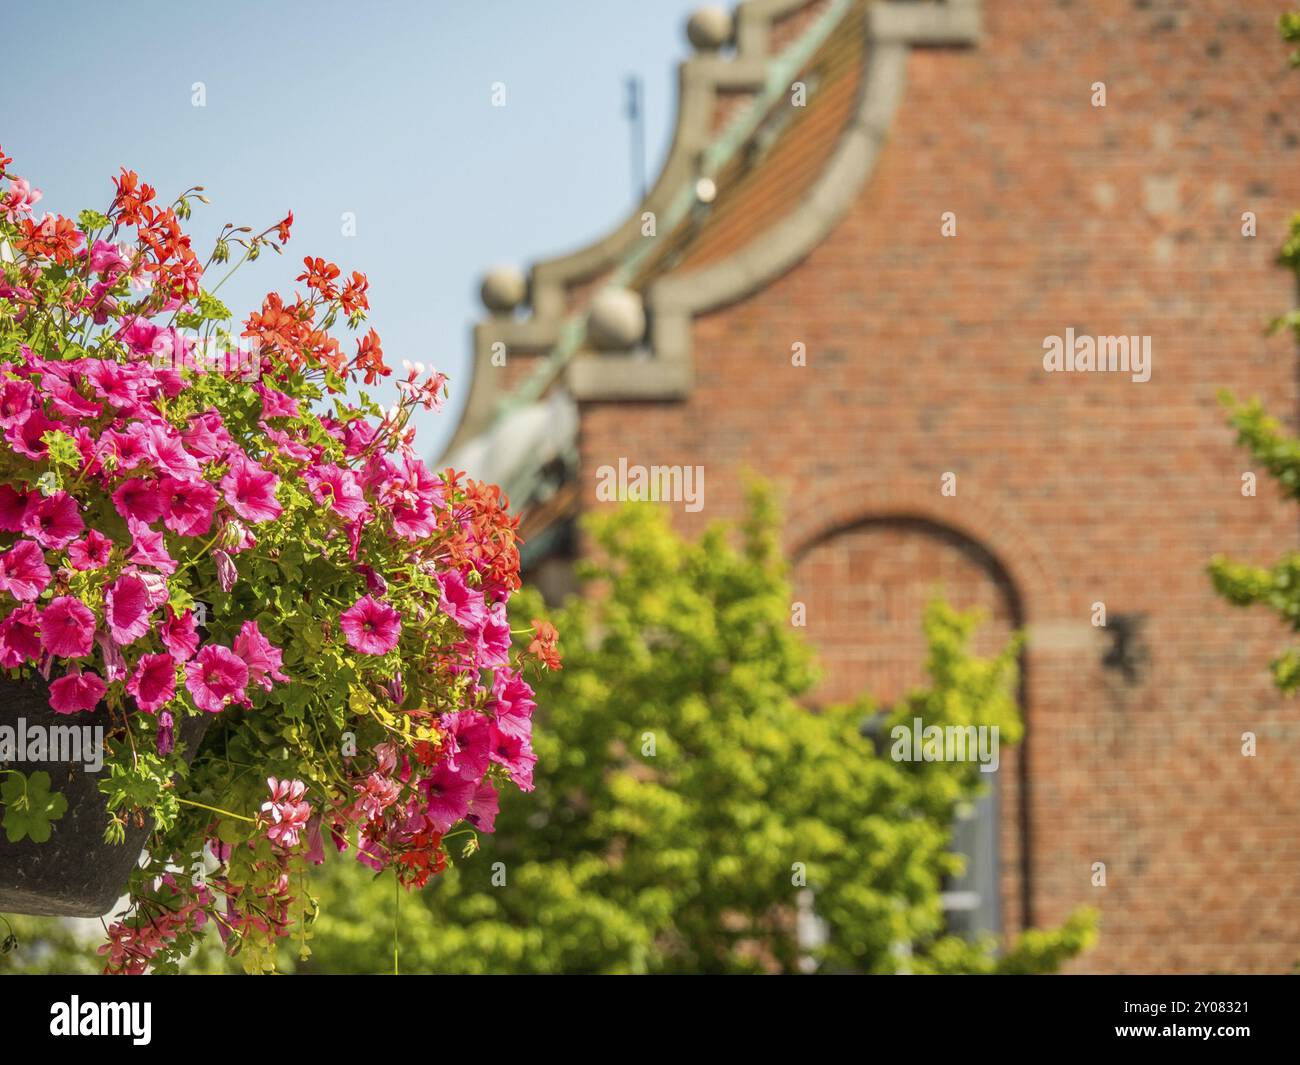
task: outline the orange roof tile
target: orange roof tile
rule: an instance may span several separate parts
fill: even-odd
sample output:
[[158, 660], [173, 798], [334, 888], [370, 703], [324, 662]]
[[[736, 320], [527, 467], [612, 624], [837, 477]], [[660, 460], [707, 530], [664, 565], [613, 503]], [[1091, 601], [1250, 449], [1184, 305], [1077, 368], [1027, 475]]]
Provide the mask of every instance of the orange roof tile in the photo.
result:
[[798, 79], [807, 85], [806, 105], [795, 107], [790, 94], [784, 94], [747, 143], [715, 178], [719, 194], [713, 204], [687, 217], [664, 241], [661, 249], [646, 261], [631, 287], [641, 289], [666, 273], [691, 270], [728, 257], [775, 224], [797, 205], [816, 181], [852, 115], [861, 84], [865, 43], [862, 28], [863, 2], [858, 2], [810, 61]]

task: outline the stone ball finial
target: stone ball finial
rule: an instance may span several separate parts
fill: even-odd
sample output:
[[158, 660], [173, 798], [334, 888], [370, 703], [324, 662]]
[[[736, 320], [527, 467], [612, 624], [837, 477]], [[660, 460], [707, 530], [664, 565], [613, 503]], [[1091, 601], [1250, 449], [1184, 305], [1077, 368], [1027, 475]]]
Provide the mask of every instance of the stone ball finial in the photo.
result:
[[527, 281], [522, 271], [515, 266], [497, 266], [488, 271], [484, 277], [480, 291], [482, 301], [489, 310], [495, 313], [507, 313], [512, 311], [523, 302], [527, 294]]
[[637, 293], [618, 287], [606, 287], [596, 294], [590, 305], [587, 334], [589, 339], [599, 351], [625, 351], [633, 347], [643, 338], [646, 328], [646, 318], [642, 299]]
[[719, 50], [731, 40], [733, 32], [733, 22], [731, 14], [722, 6], [710, 5], [696, 10], [689, 18], [686, 28], [687, 37], [694, 48], [702, 52], [713, 52]]

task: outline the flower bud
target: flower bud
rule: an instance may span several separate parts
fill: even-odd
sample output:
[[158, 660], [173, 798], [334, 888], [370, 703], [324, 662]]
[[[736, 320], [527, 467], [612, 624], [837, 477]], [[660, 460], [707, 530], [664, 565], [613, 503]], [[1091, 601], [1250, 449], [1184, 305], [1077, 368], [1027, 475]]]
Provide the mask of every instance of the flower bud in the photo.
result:
[[174, 717], [169, 711], [164, 710], [159, 715], [158, 723], [157, 746], [158, 753], [164, 756], [170, 754], [174, 748]]
[[216, 565], [219, 584], [225, 592], [229, 593], [235, 584], [238, 576], [236, 566], [228, 553], [223, 550], [215, 550], [212, 555]]
[[384, 595], [388, 589], [388, 583], [385, 578], [372, 567], [367, 564], [360, 564], [355, 568], [364, 576], [366, 581], [367, 591], [373, 595], [380, 596]]
[[222, 530], [220, 543], [227, 551], [239, 549], [244, 543], [247, 531], [244, 525], [237, 519], [228, 519]]

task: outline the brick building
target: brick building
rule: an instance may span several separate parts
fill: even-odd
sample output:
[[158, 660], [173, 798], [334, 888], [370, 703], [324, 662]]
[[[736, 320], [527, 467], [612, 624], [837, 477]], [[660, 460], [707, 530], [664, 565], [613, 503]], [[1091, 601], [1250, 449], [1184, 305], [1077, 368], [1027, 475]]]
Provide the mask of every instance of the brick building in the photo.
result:
[[[678, 122], [668, 160], [643, 204], [604, 239], [571, 255], [487, 276], [471, 394], [453, 449], [460, 465], [486, 464], [525, 509], [530, 567], [551, 583], [576, 548], [571, 518], [598, 503], [595, 470], [619, 463], [704, 467], [703, 509], [673, 508], [683, 531], [741, 513], [743, 469], [765, 473], [783, 492], [793, 581], [827, 677], [818, 698], [895, 697], [921, 681], [920, 609], [938, 586], [954, 603], [988, 608], [982, 651], [1024, 627], [1024, 748], [1003, 760], [997, 792], [963, 834], [974, 867], [953, 898], [954, 919], [1004, 931], [1056, 923], [1080, 903], [1102, 910], [1101, 942], [1074, 969], [1103, 972], [1287, 972], [1300, 958], [1300, 722], [1271, 684], [1266, 665], [1287, 638], [1267, 611], [1237, 612], [1214, 596], [1203, 567], [1216, 552], [1265, 563], [1298, 545], [1295, 508], [1280, 502], [1261, 469], [1259, 497], [1241, 494], [1250, 459], [1226, 428], [1215, 390], [1258, 396], [1290, 423], [1298, 402], [1295, 354], [1287, 337], [1267, 337], [1262, 324], [1294, 303], [1291, 282], [1273, 263], [1291, 211], [1300, 207], [1300, 83], [1275, 32], [1275, 0], [748, 0], [731, 13], [701, 12], [689, 26], [695, 54], [682, 64]], [[1043, 344], [1071, 329], [1078, 336], [1151, 338], [1150, 380], [1129, 372], [1046, 372]], [[1245, 731], [1258, 735], [1258, 756], [1241, 755]], [[1095, 862], [1106, 863], [1106, 887], [1093, 886]], [[1259, 236], [1242, 232], [1251, 211]]]

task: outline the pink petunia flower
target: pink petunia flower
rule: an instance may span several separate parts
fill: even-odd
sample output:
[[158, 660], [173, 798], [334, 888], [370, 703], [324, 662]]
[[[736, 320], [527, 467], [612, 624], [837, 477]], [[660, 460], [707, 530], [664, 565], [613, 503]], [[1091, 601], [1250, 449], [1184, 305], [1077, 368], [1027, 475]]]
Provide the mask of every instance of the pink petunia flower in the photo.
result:
[[509, 735], [503, 732], [498, 727], [493, 726], [491, 760], [505, 768], [510, 779], [524, 792], [533, 790], [533, 768], [536, 761], [536, 757], [528, 741], [517, 736]]
[[372, 443], [378, 429], [363, 418], [357, 418], [342, 426], [337, 426], [331, 430], [332, 434], [343, 442], [345, 446], [345, 453], [350, 457], [356, 457], [366, 452]]
[[332, 510], [348, 521], [355, 521], [370, 511], [354, 472], [329, 464], [324, 464], [304, 472], [304, 479], [317, 502], [329, 505]]
[[51, 683], [49, 691], [49, 703], [56, 713], [66, 714], [84, 711], [93, 711], [102, 699], [106, 690], [106, 683], [95, 673], [79, 673], [66, 675]]
[[125, 659], [118, 646], [107, 633], [100, 632], [96, 634], [95, 642], [102, 657], [103, 675], [106, 682], [111, 683], [125, 678], [127, 674]]
[[436, 527], [435, 507], [444, 504], [444, 487], [441, 481], [433, 477], [420, 460], [407, 458], [400, 471], [389, 462], [371, 464], [366, 476], [376, 480], [375, 484], [389, 508], [395, 534], [413, 542], [429, 536]]
[[262, 405], [262, 415], [264, 419], [276, 417], [298, 417], [300, 413], [297, 401], [290, 396], [261, 384], [257, 383], [252, 386], [261, 399]]
[[164, 574], [169, 575], [175, 572], [177, 565], [166, 550], [162, 533], [151, 530], [146, 524], [133, 520], [128, 520], [127, 525], [132, 537], [132, 543], [127, 555], [127, 561], [155, 569]]
[[468, 586], [463, 575], [459, 571], [453, 570], [438, 577], [441, 590], [439, 608], [456, 622], [471, 638], [476, 637], [486, 618], [486, 607], [482, 592]]
[[169, 591], [166, 578], [155, 572], [132, 568], [128, 571], [136, 574], [143, 583], [149, 597], [149, 607], [151, 611], [163, 605], [169, 601]]
[[102, 407], [83, 397], [70, 382], [57, 379], [51, 380], [51, 375], [46, 374], [43, 380], [43, 390], [49, 397], [56, 413], [75, 423], [90, 418], [97, 417], [102, 411]]
[[210, 530], [218, 497], [216, 489], [206, 481], [198, 480], [185, 481], [168, 478], [161, 483], [164, 498], [163, 519], [167, 528], [183, 536], [205, 536]]
[[150, 356], [160, 353], [162, 347], [159, 343], [159, 336], [163, 331], [159, 326], [143, 318], [135, 317], [117, 336], [136, 356]]
[[8, 429], [22, 423], [37, 405], [37, 394], [33, 385], [27, 381], [7, 379], [0, 385], [0, 427]]
[[153, 425], [146, 434], [146, 446], [156, 468], [169, 477], [179, 480], [197, 480], [200, 474], [199, 464], [193, 456], [188, 453], [183, 445], [181, 437], [168, 425]]
[[270, 822], [267, 829], [268, 838], [274, 843], [287, 848], [296, 847], [300, 841], [300, 835], [311, 817], [311, 806], [304, 799], [306, 787], [302, 781], [280, 781], [271, 776], [267, 781], [272, 797], [260, 808]]
[[212, 713], [220, 712], [230, 702], [244, 702], [249, 673], [247, 665], [230, 649], [216, 645], [208, 645], [203, 648], [194, 659], [186, 665], [186, 687], [199, 709]]
[[[153, 343], [151, 363], [156, 372], [159, 384], [166, 389], [172, 387], [167, 375], [179, 375], [179, 370], [196, 365], [193, 353], [194, 345], [192, 340], [172, 326], [160, 329]], [[178, 302], [173, 305], [179, 309], [182, 305]]]
[[111, 494], [115, 507], [124, 520], [129, 521], [133, 520], [149, 526], [163, 515], [165, 507], [165, 499], [158, 482], [146, 478], [134, 477], [124, 482]]
[[229, 472], [223, 478], [220, 485], [223, 495], [238, 515], [247, 521], [255, 523], [274, 520], [281, 514], [282, 508], [275, 495], [279, 477], [242, 455], [236, 455], [231, 461]]
[[234, 653], [244, 661], [248, 668], [250, 681], [269, 691], [272, 687], [272, 681], [288, 682], [290, 678], [281, 671], [282, 652], [269, 641], [260, 631], [256, 621], [245, 621], [233, 645]]
[[119, 646], [127, 646], [144, 635], [149, 630], [152, 598], [149, 588], [139, 575], [133, 572], [123, 572], [107, 589], [104, 598], [106, 620], [111, 638]]
[[96, 239], [91, 249], [90, 256], [90, 263], [92, 271], [98, 274], [112, 273], [116, 275], [129, 269], [131, 264], [119, 246], [100, 239]]
[[483, 780], [478, 784], [465, 815], [465, 820], [483, 832], [493, 833], [495, 829], [495, 819], [499, 811], [499, 797], [497, 789], [489, 780]]
[[34, 495], [29, 498], [22, 524], [24, 532], [36, 539], [44, 548], [61, 549], [79, 536], [85, 527], [75, 499], [65, 491], [60, 491], [46, 498]]
[[355, 562], [359, 553], [361, 536], [367, 521], [363, 518], [346, 524], [344, 528], [349, 546], [348, 557]]
[[101, 456], [113, 455], [118, 470], [132, 470], [148, 458], [147, 448], [145, 438], [146, 427], [141, 422], [132, 422], [125, 431], [107, 430], [101, 434], [96, 447]]
[[413, 493], [421, 502], [440, 509], [445, 506], [445, 486], [442, 480], [430, 471], [422, 460], [409, 455], [403, 462], [403, 473], [407, 491]]
[[93, 528], [87, 534], [85, 538], [69, 544], [67, 548], [68, 563], [75, 569], [81, 571], [92, 571], [102, 568], [109, 563], [113, 542]]
[[285, 431], [276, 429], [263, 421], [258, 425], [266, 435], [276, 446], [274, 450], [277, 457], [286, 457], [298, 463], [309, 463], [318, 457], [318, 452], [300, 443]]
[[93, 284], [90, 291], [82, 302], [82, 306], [91, 310], [93, 322], [98, 325], [105, 325], [118, 309], [118, 300], [110, 294], [114, 284], [108, 282], [100, 281]]
[[[143, 365], [136, 367], [137, 371], [148, 376], [147, 386], [151, 393], [160, 392], [165, 398], [175, 398], [187, 389], [188, 383], [180, 368], [158, 366], [150, 367]], [[179, 338], [190, 366], [194, 365], [191, 353], [195, 344], [173, 328], [171, 332], [174, 338]]]
[[498, 603], [488, 611], [478, 637], [476, 652], [476, 661], [479, 666], [491, 668], [508, 665], [508, 655], [511, 645], [511, 634], [504, 603]]
[[22, 524], [26, 511], [29, 497], [27, 493], [17, 491], [10, 485], [0, 485], [0, 530], [15, 533], [22, 531]]
[[422, 501], [413, 503], [401, 501], [390, 504], [390, 511], [394, 532], [413, 543], [432, 535], [436, 528], [436, 518], [431, 505]]
[[536, 705], [534, 691], [520, 675], [512, 671], [497, 669], [493, 679], [493, 696], [488, 705], [488, 710], [494, 713], [498, 730], [506, 735], [527, 741], [531, 736], [531, 717]]
[[52, 600], [42, 613], [40, 622], [42, 647], [53, 655], [66, 658], [76, 658], [89, 654], [93, 643], [95, 628], [95, 615], [77, 598], [62, 596]]
[[42, 439], [45, 433], [52, 431], [65, 431], [71, 427], [64, 423], [51, 420], [39, 409], [33, 409], [28, 415], [5, 430], [4, 437], [13, 449], [30, 458], [43, 459], [48, 455], [48, 446]]
[[171, 657], [178, 662], [184, 662], [193, 657], [198, 648], [199, 638], [193, 611], [187, 610], [178, 617], [169, 605], [166, 610], [166, 617], [159, 631], [160, 639]]
[[24, 604], [12, 612], [0, 622], [0, 668], [14, 668], [36, 659], [41, 653], [40, 630], [40, 615], [33, 604]]
[[431, 775], [420, 782], [419, 786], [426, 799], [425, 814], [436, 832], [444, 833], [467, 814], [477, 790], [477, 783], [473, 780], [465, 779], [445, 764], [437, 767]]
[[381, 841], [373, 838], [363, 830], [358, 836], [356, 860], [360, 863], [378, 872], [382, 872], [388, 867], [390, 856], [388, 847]]
[[7, 591], [19, 601], [32, 601], [49, 585], [51, 573], [45, 561], [44, 553], [37, 544], [29, 540], [20, 540], [0, 556], [0, 590]]
[[149, 654], [141, 657], [134, 672], [126, 686], [127, 692], [132, 695], [141, 710], [152, 714], [172, 700], [176, 690], [176, 663], [169, 654]]
[[[114, 406], [125, 410], [137, 406], [139, 402], [136, 385], [125, 367], [111, 360], [92, 360], [86, 367], [86, 375], [93, 388], [101, 398], [106, 400]], [[148, 333], [151, 339], [156, 333], [156, 327], [137, 321], [133, 327]], [[143, 443], [143, 426], [139, 431]]]
[[220, 415], [214, 408], [192, 417], [189, 426], [181, 435], [187, 451], [201, 461], [206, 462], [223, 459], [233, 445], [233, 441], [225, 427]]
[[401, 616], [393, 607], [368, 595], [359, 600], [340, 616], [340, 626], [345, 634], [349, 646], [362, 653], [376, 655], [385, 654], [397, 645], [401, 627]]
[[446, 766], [464, 778], [477, 781], [482, 778], [490, 763], [492, 732], [491, 722], [475, 710], [462, 710], [443, 714], [439, 720], [439, 725], [446, 738]]

